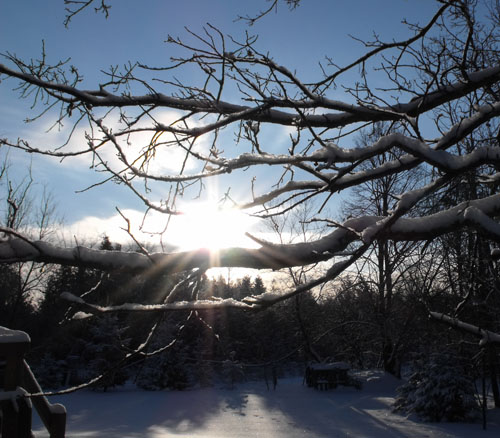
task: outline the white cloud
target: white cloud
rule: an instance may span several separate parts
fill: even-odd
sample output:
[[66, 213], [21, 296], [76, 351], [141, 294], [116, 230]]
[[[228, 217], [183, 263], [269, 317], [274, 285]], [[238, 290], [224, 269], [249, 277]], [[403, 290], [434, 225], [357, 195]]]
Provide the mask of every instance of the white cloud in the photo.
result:
[[65, 241], [71, 244], [93, 245], [99, 242], [103, 235], [107, 235], [112, 242], [123, 243], [127, 242], [127, 233], [119, 227], [127, 226], [125, 221], [118, 214], [105, 218], [101, 218], [94, 216], [88, 216], [83, 218], [64, 228], [63, 233]]
[[[217, 209], [215, 205], [198, 203], [192, 203], [186, 210], [186, 214], [178, 216], [171, 216], [167, 227], [168, 216], [157, 212], [149, 212], [146, 217], [141, 211], [131, 209], [123, 210], [123, 214], [130, 222], [132, 232], [139, 242], [151, 244], [158, 244], [160, 240], [160, 233], [165, 230], [163, 234], [163, 243], [169, 246], [174, 246], [182, 250], [187, 250], [205, 247], [215, 249], [233, 246], [256, 247], [256, 243], [246, 236], [245, 232], [249, 231], [257, 225], [258, 220], [239, 211], [222, 211]], [[124, 229], [127, 225], [126, 221], [117, 213], [111, 216], [102, 218], [94, 216], [87, 216], [65, 228], [63, 233], [66, 242], [74, 242], [75, 237], [79, 244], [96, 244], [104, 234], [113, 242], [124, 244], [132, 243], [132, 239]]]
[[[103, 133], [95, 131], [91, 133], [89, 126], [82, 122], [73, 132], [68, 142], [72, 127], [69, 123], [60, 129], [52, 128], [46, 123], [33, 123], [23, 130], [23, 138], [29, 142], [31, 146], [43, 150], [54, 150], [64, 145], [59, 151], [72, 153], [88, 149], [87, 135], [91, 135], [96, 139], [104, 138]], [[157, 147], [149, 165], [149, 172], [155, 174], [172, 174], [178, 172], [185, 160], [186, 152], [178, 143], [167, 145], [161, 144]], [[146, 130], [123, 136], [117, 136], [119, 144], [126, 156], [128, 161], [138, 167], [141, 162], [136, 159], [147, 150], [154, 135], [154, 131]], [[122, 169], [125, 165], [120, 161], [118, 150], [109, 142], [102, 148], [98, 150], [101, 159], [109, 164], [115, 170]], [[63, 166], [87, 168], [92, 164], [92, 152], [68, 158], [62, 161]], [[161, 110], [154, 114], [155, 120], [167, 126], [179, 119], [182, 115], [181, 111], [169, 110]], [[125, 127], [116, 112], [111, 112], [103, 121], [104, 126], [116, 135]], [[209, 140], [208, 136], [203, 136], [197, 139], [193, 151], [204, 153], [208, 150]], [[140, 129], [153, 128], [154, 122], [149, 119], [142, 119], [133, 129]], [[175, 141], [174, 134], [164, 133], [159, 138], [159, 143], [165, 143]], [[195, 159], [189, 158], [185, 164], [185, 170], [194, 171], [198, 165]], [[200, 124], [196, 121], [192, 121], [191, 124], [194, 128]]]

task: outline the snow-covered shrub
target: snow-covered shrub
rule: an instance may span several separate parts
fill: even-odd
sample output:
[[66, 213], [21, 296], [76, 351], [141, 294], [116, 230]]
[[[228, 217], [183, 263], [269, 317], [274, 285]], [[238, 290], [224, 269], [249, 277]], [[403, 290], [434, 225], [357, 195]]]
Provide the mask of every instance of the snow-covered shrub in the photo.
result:
[[105, 375], [92, 387], [95, 389], [101, 389], [105, 391], [109, 388], [122, 385], [126, 382], [128, 375], [127, 370], [121, 368], [117, 366], [124, 356], [124, 351], [122, 347], [122, 336], [124, 329], [120, 327], [119, 321], [116, 315], [106, 315], [99, 318], [95, 318], [90, 326], [87, 334], [87, 338], [84, 342], [84, 349], [81, 356], [82, 364], [84, 369], [79, 371], [79, 375], [85, 381], [90, 380], [100, 375]]
[[479, 416], [479, 407], [475, 398], [473, 380], [468, 377], [463, 366], [454, 354], [432, 354], [428, 361], [418, 360], [414, 363], [414, 371], [407, 383], [398, 388], [399, 395], [394, 404], [395, 411], [414, 413], [423, 420], [437, 422], [442, 420], [451, 421], [473, 421]]
[[160, 362], [157, 358], [152, 358], [145, 361], [145, 363], [141, 366], [140, 371], [135, 380], [136, 385], [142, 389], [149, 390], [158, 390], [163, 389], [167, 387], [166, 377], [164, 368]]
[[234, 384], [243, 381], [245, 376], [243, 368], [240, 363], [234, 360], [234, 355], [232, 355], [232, 359], [230, 359], [223, 361], [221, 371], [221, 377], [224, 384], [227, 389], [234, 389]]
[[68, 367], [66, 361], [56, 359], [51, 353], [45, 353], [39, 362], [32, 367], [37, 380], [43, 389], [57, 389], [64, 385], [68, 372]]
[[166, 353], [157, 355], [147, 359], [143, 365], [136, 379], [136, 384], [141, 388], [147, 390], [159, 390], [166, 389], [183, 390], [193, 385], [190, 378], [190, 367], [180, 358], [173, 354]]
[[193, 369], [193, 376], [194, 380], [198, 383], [200, 387], [204, 388], [213, 386], [214, 374], [214, 368], [213, 364], [208, 361], [200, 360]]

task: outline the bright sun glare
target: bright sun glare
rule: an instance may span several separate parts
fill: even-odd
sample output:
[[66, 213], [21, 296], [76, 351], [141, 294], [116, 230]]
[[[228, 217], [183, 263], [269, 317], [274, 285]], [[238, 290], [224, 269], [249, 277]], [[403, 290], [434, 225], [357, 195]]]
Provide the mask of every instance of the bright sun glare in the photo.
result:
[[173, 243], [183, 250], [188, 250], [200, 248], [206, 248], [213, 250], [236, 246], [242, 246], [246, 247], [255, 246], [252, 240], [245, 236], [245, 232], [250, 231], [250, 228], [256, 223], [256, 219], [236, 209], [222, 209], [213, 203], [204, 203], [186, 207], [188, 208], [183, 209], [184, 214], [175, 218], [172, 224], [173, 226], [169, 233]]

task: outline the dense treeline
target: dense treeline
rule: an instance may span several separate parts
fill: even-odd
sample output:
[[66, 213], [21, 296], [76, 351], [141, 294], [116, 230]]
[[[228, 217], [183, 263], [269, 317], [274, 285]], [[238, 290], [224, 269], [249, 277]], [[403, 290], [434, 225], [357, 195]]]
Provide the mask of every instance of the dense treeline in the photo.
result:
[[[77, 306], [60, 298], [61, 294], [69, 291], [78, 296], [91, 294], [94, 301], [102, 306], [134, 302], [161, 302], [177, 279], [163, 278], [149, 279], [119, 271], [106, 273], [91, 269], [60, 266], [49, 273], [43, 295], [37, 301], [23, 300], [16, 302], [9, 293], [20, 280], [8, 266], [2, 266], [2, 308], [0, 324], [27, 331], [32, 337], [33, 347], [29, 357], [43, 386], [53, 388], [82, 384], [99, 375], [105, 376], [94, 386], [104, 389], [132, 380], [145, 389], [180, 388], [224, 382], [230, 384], [245, 378], [271, 378], [275, 374], [303, 370], [306, 363], [312, 360], [349, 362], [353, 368], [384, 368], [397, 376], [414, 361], [442, 352], [462, 359], [469, 371], [479, 376], [485, 369], [494, 384], [498, 367], [498, 353], [492, 344], [485, 350], [457, 331], [443, 327], [428, 318], [428, 308], [443, 310], [459, 307], [461, 318], [498, 331], [498, 302], [489, 298], [489, 307], [476, 300], [471, 306], [464, 303], [465, 298], [442, 279], [429, 286], [427, 277], [422, 276], [423, 265], [407, 267], [404, 281], [396, 282], [390, 308], [381, 308], [381, 296], [375, 283], [360, 275], [347, 276], [327, 290], [300, 296], [256, 313], [237, 309], [174, 312], [158, 314], [132, 312], [91, 315], [83, 312]], [[261, 278], [244, 277], [228, 283], [223, 277], [211, 278], [204, 276], [201, 280], [199, 296], [221, 298], [257, 295], [277, 286], [264, 284]], [[155, 336], [144, 352], [126, 357], [129, 352], [135, 351], [148, 335]], [[119, 249], [105, 237], [99, 246], [104, 249]], [[191, 300], [187, 289], [177, 292], [182, 299]], [[456, 275], [456, 265], [450, 275]]]
[[[136, 379], [138, 384], [146, 388], [182, 388], [198, 384], [206, 385], [219, 378], [241, 378], [245, 375], [265, 375], [273, 367], [286, 368], [289, 363], [303, 361], [301, 333], [297, 330], [296, 311], [292, 303], [283, 304], [256, 314], [236, 309], [221, 311], [181, 311], [158, 315], [138, 313], [123, 313], [96, 315], [86, 314], [72, 304], [60, 298], [62, 293], [69, 292], [77, 296], [91, 295], [96, 303], [102, 305], [114, 305], [130, 302], [161, 302], [177, 279], [157, 278], [153, 280], [119, 271], [106, 273], [91, 269], [60, 266], [50, 272], [43, 295], [37, 300], [27, 299], [16, 305], [8, 294], [17, 280], [15, 275], [2, 275], [2, 311], [0, 325], [27, 331], [31, 335], [33, 346], [29, 358], [43, 384], [52, 388], [83, 383], [102, 374], [108, 374], [96, 385], [103, 388], [123, 383], [130, 378]], [[206, 298], [244, 297], [263, 293], [267, 290], [261, 278], [244, 277], [229, 284], [223, 277], [212, 279], [203, 276], [200, 295]], [[124, 361], [126, 354], [135, 349], [154, 331], [154, 338], [143, 355], [134, 355]], [[105, 237], [100, 245], [101, 249], [118, 249]], [[176, 292], [180, 298], [190, 301], [189, 290]], [[1, 266], [9, 273], [9, 266]], [[157, 348], [163, 352], [152, 354]], [[10, 317], [15, 313], [15, 321]]]

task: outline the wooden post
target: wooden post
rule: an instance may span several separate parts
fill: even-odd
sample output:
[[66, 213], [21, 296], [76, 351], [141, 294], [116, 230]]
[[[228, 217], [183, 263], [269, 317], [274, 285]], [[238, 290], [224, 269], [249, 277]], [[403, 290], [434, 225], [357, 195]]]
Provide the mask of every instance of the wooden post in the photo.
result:
[[[30, 338], [26, 333], [7, 329], [0, 326], [0, 357], [4, 358], [3, 390], [15, 392], [21, 385], [23, 377], [23, 358], [25, 353], [29, 350], [30, 344]], [[2, 438], [26, 438], [31, 437], [31, 411], [27, 400], [16, 399], [13, 395], [12, 399], [2, 401]], [[22, 423], [29, 411], [30, 416], [29, 425], [29, 433], [26, 435], [26, 428]]]
[[3, 387], [4, 391], [14, 391], [21, 384], [23, 375], [23, 366], [24, 354], [29, 351], [30, 343], [30, 338], [26, 333], [7, 329], [0, 327], [0, 357], [4, 358], [5, 362]]
[[51, 404], [45, 396], [37, 396], [30, 399], [22, 395], [29, 393], [34, 394], [43, 392], [25, 360], [24, 355], [30, 348], [30, 337], [25, 333], [0, 327], [0, 357], [4, 359], [3, 391], [11, 392], [12, 397], [3, 399], [0, 404], [1, 414], [1, 438], [32, 438], [32, 404], [34, 405], [49, 433], [51, 438], [65, 438], [66, 412], [64, 406], [57, 404]]
[[[27, 398], [23, 397], [19, 397], [16, 401], [18, 412], [18, 436], [24, 438], [32, 438], [32, 406], [31, 401]], [[26, 394], [26, 391], [23, 390], [19, 391], [20, 395]]]
[[1, 434], [2, 438], [17, 438], [17, 418], [15, 410], [13, 404], [11, 400], [3, 400], [1, 404], [2, 416], [2, 425]]
[[52, 412], [51, 421], [50, 438], [65, 438], [66, 418], [66, 412], [65, 407], [59, 404], [54, 404], [56, 405], [52, 405]]

